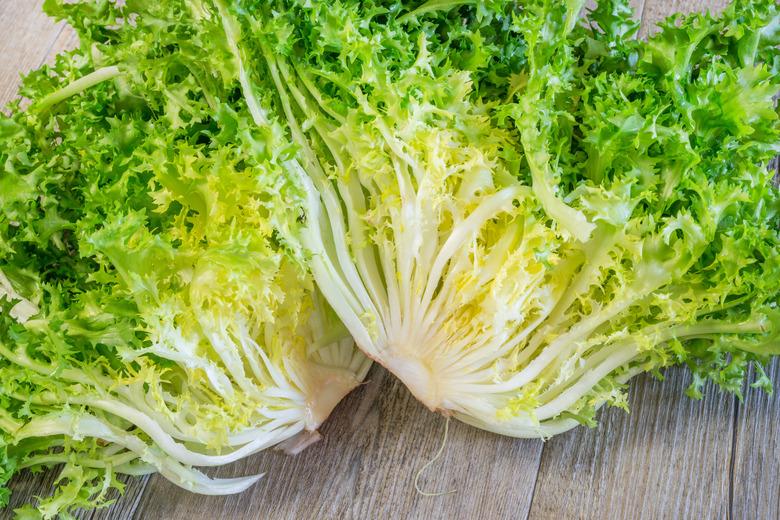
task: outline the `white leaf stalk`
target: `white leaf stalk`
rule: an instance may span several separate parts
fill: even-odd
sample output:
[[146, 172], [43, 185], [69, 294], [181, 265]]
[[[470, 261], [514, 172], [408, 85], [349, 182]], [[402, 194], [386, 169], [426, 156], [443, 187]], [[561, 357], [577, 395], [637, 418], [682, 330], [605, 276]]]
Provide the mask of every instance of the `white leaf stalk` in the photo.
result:
[[[0, 419], [0, 429], [10, 436], [9, 445], [23, 445], [27, 439], [63, 436], [76, 440], [92, 437], [121, 449], [110, 457], [115, 472], [137, 474], [156, 470], [176, 484], [191, 491], [208, 494], [240, 493], [261, 476], [232, 479], [212, 479], [191, 468], [195, 466], [216, 466], [230, 463], [292, 438], [305, 431], [314, 431], [325, 420], [337, 403], [363, 379], [371, 363], [354, 348], [351, 338], [329, 339], [334, 329], [322, 307], [313, 309], [307, 326], [301, 330], [304, 348], [280, 353], [278, 361], [271, 361], [268, 348], [257, 343], [257, 335], [244, 330], [241, 336], [213, 333], [209, 342], [194, 337], [184, 338], [175, 326], [163, 327], [153, 346], [144, 351], [128, 351], [126, 361], [139, 367], [138, 371], [118, 381], [98, 368], [62, 368], [34, 360], [21, 349], [0, 343], [0, 357], [28, 373], [31, 380], [50, 379], [54, 389], [29, 397], [10, 394], [11, 398], [26, 399], [30, 405], [63, 410], [22, 422], [4, 414]], [[22, 467], [68, 461], [52, 451], [24, 458]], [[174, 361], [176, 368], [162, 368], [149, 359], [150, 354]], [[30, 327], [38, 326], [34, 317], [22, 320]], [[267, 329], [261, 336], [274, 340], [274, 331]], [[101, 458], [94, 463], [103, 468], [109, 459]], [[243, 367], [252, 367], [248, 375]], [[234, 327], [223, 324], [226, 331]]]
[[[21, 345], [0, 342], [0, 361], [15, 365], [19, 380], [8, 383], [10, 399], [52, 412], [22, 422], [4, 411], [0, 416], [0, 440], [19, 456], [22, 467], [68, 461], [67, 453], [58, 451], [65, 442], [93, 438], [120, 450], [110, 456], [112, 471], [135, 473], [156, 470], [178, 485], [199, 493], [222, 494], [239, 492], [260, 478], [212, 479], [191, 468], [225, 465], [286, 441], [302, 449], [341, 399], [363, 380], [371, 364], [352, 339], [313, 286], [311, 276], [291, 255], [272, 244], [270, 227], [256, 191], [261, 181], [243, 178], [226, 163], [215, 161], [195, 169], [192, 164], [211, 159], [184, 146], [181, 176], [208, 175], [204, 182], [213, 182], [208, 207], [187, 225], [154, 234], [142, 213], [129, 213], [109, 220], [85, 242], [116, 271], [129, 300], [138, 308], [138, 330], [146, 339], [144, 348], [130, 348], [122, 342], [121, 333], [104, 332], [98, 340], [121, 355], [122, 370], [104, 360], [82, 366], [57, 357], [50, 364]], [[17, 301], [9, 313], [29, 330], [54, 343], [53, 352], [68, 352], [67, 340], [50, 332], [50, 318], [15, 289], [12, 283], [0, 270], [0, 297]], [[37, 107], [41, 111], [121, 73], [114, 65], [77, 80], [46, 98]], [[152, 163], [161, 191], [151, 196], [190, 204], [189, 195], [166, 189], [164, 180], [172, 174], [162, 164]], [[67, 332], [72, 337], [88, 336], [93, 332], [74, 323]], [[31, 382], [45, 389], [31, 396], [24, 394], [24, 385]], [[264, 120], [258, 103], [249, 106], [259, 125]], [[97, 468], [100, 460], [81, 454], [79, 461]], [[96, 321], [102, 309], [87, 309], [82, 314]]]
[[[522, 111], [543, 104], [539, 80], [525, 91], [515, 114], [519, 137], [496, 127], [490, 119], [494, 107], [471, 100], [469, 75], [451, 71], [435, 74], [422, 39], [417, 64], [390, 80], [365, 74], [359, 79], [370, 84], [370, 95], [355, 84], [348, 87], [355, 105], [345, 114], [330, 106], [319, 85], [329, 80], [326, 73], [290, 62], [267, 47], [258, 34], [264, 65], [276, 91], [280, 113], [300, 153], [285, 166], [308, 191], [306, 241], [316, 282], [364, 352], [394, 373], [426, 407], [488, 430], [517, 437], [548, 437], [590, 420], [589, 414], [605, 403], [625, 407], [624, 383], [637, 373], [670, 365], [677, 345], [688, 340], [717, 341], [721, 335], [754, 337], [759, 344], [770, 327], [764, 314], [746, 320], [709, 318], [725, 307], [715, 298], [680, 298], [690, 290], [682, 279], [714, 236], [721, 214], [714, 210], [708, 221], [696, 222], [683, 211], [665, 227], [643, 218], [630, 219], [635, 201], [616, 201], [619, 210], [591, 222], [583, 211], [560, 197], [544, 133]], [[249, 107], [259, 106], [240, 44], [235, 19], [229, 32]], [[521, 182], [506, 150], [515, 148], [528, 163], [531, 185]], [[571, 31], [577, 2], [572, 2], [565, 32]], [[255, 117], [257, 125], [267, 125], [269, 116]], [[232, 16], [222, 7], [223, 22]]]

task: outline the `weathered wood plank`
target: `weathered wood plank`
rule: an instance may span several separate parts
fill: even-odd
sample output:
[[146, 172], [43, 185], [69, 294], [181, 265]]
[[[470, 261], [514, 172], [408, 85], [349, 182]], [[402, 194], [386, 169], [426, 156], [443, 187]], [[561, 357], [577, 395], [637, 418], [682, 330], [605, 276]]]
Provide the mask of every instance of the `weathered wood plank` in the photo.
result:
[[456, 493], [435, 497], [422, 496], [415, 492], [414, 479], [420, 467], [433, 457], [441, 443], [445, 420], [421, 406], [399, 382], [376, 365], [369, 375], [369, 382], [348, 397], [337, 409], [322, 429], [323, 439], [294, 458], [271, 450], [213, 473], [226, 477], [266, 471], [265, 479], [242, 495], [229, 497], [207, 497], [191, 495], [155, 476], [136, 514], [136, 518], [190, 519], [199, 517], [207, 510], [214, 518], [249, 519], [261, 517], [278, 519], [421, 518], [525, 518], [529, 507], [542, 441], [522, 441], [499, 437], [453, 421], [449, 425], [449, 438], [442, 457], [420, 477], [420, 487], [426, 491], [446, 491], [454, 489]]
[[73, 28], [66, 24], [59, 33], [50, 48], [44, 61], [46, 64], [53, 64], [58, 54], [62, 52], [72, 50], [78, 47], [79, 43], [78, 36]]
[[41, 65], [63, 29], [65, 25], [56, 23], [45, 15], [42, 10], [43, 0], [2, 0], [0, 4], [0, 27], [2, 31], [0, 39], [0, 95], [0, 108], [15, 97], [20, 80], [20, 75]]
[[21, 506], [35, 503], [35, 497], [48, 495], [58, 475], [58, 471], [54, 470], [49, 470], [33, 474], [28, 471], [23, 471], [19, 473], [11, 480], [10, 486], [12, 493], [9, 505], [4, 509], [0, 510], [0, 518], [11, 518], [13, 510]]
[[138, 477], [123, 476], [119, 478], [126, 484], [124, 492], [112, 505], [98, 510], [86, 511], [81, 511], [77, 517], [84, 520], [120, 520], [133, 518], [134, 514], [140, 503], [145, 490], [151, 479], [150, 476]]
[[748, 520], [780, 518], [780, 394], [777, 390], [777, 384], [780, 380], [780, 360], [775, 359], [768, 371], [768, 375], [772, 381], [776, 383], [776, 391], [772, 396], [753, 388], [748, 388], [738, 414], [733, 471], [733, 495], [732, 518]]
[[[36, 503], [36, 496], [47, 496], [50, 492], [59, 473], [58, 467], [53, 469], [33, 474], [27, 471], [22, 472], [15, 476], [10, 485], [13, 492], [9, 506], [5, 509], [0, 511], [0, 518], [11, 518], [13, 510], [24, 505]], [[78, 511], [75, 516], [79, 520], [119, 520], [131, 518], [140, 502], [140, 498], [149, 480], [149, 477], [136, 478], [122, 475], [119, 479], [127, 485], [123, 495], [115, 493], [111, 497], [118, 499], [108, 507], [96, 510]]]
[[685, 397], [684, 391], [690, 379], [682, 369], [672, 369], [663, 383], [644, 375], [631, 382], [629, 392], [630, 414], [614, 409], [601, 411], [598, 429], [579, 428], [551, 439], [545, 444], [530, 519], [574, 518], [650, 519], [673, 518], [726, 518], [729, 506], [729, 471], [734, 413], [734, 398], [709, 387], [701, 403]]
[[642, 28], [640, 31], [640, 37], [643, 37], [653, 32], [657, 23], [674, 13], [682, 13], [703, 12], [708, 11], [714, 14], [722, 10], [729, 2], [726, 0], [645, 0], [642, 5], [641, 15], [642, 23]]

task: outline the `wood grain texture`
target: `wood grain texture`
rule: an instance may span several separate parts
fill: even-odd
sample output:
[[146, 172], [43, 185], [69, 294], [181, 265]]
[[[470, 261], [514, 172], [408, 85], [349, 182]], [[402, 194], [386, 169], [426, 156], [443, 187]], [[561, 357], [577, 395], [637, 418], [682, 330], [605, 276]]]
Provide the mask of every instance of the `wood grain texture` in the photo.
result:
[[[743, 520], [780, 518], [780, 479], [778, 475], [780, 464], [780, 394], [777, 390], [772, 396], [752, 388], [748, 388], [744, 400], [741, 404], [736, 427], [735, 447], [732, 483], [733, 489], [733, 518]], [[768, 372], [770, 379], [777, 384], [780, 380], [780, 359], [775, 359]]]
[[43, 0], [0, 0], [0, 108], [14, 97], [19, 84], [20, 74], [40, 66], [45, 60], [66, 25], [56, 23], [42, 12]]
[[[631, 415], [615, 409], [602, 412], [597, 430], [579, 428], [543, 443], [503, 438], [451, 421], [447, 446], [441, 458], [419, 478], [425, 491], [457, 490], [455, 494], [433, 497], [418, 496], [414, 488], [414, 475], [435, 453], [441, 442], [445, 419], [427, 412], [385, 369], [373, 367], [367, 383], [347, 398], [322, 428], [323, 439], [294, 458], [271, 450], [209, 474], [231, 476], [266, 472], [264, 480], [243, 494], [229, 497], [206, 497], [188, 494], [159, 477], [125, 479], [128, 485], [124, 496], [108, 509], [77, 514], [81, 519], [197, 519], [204, 518], [335, 519], [362, 518], [558, 520], [564, 518], [600, 519], [669, 518], [780, 518], [780, 399], [749, 389], [742, 404], [709, 388], [702, 402], [691, 401], [682, 395], [689, 378], [683, 370], [671, 370], [663, 384], [643, 375], [630, 383]], [[42, 0], [0, 0], [0, 107], [15, 95], [20, 72], [35, 68], [61, 50], [77, 45], [71, 30], [48, 20], [41, 12]], [[643, 35], [669, 12], [723, 8], [723, 0], [632, 0], [638, 15], [643, 15]], [[12, 506], [29, 502], [34, 495], [48, 492], [56, 475], [56, 470], [34, 475], [24, 472], [14, 480]], [[774, 363], [769, 377], [780, 381], [780, 363]], [[11, 517], [10, 508], [0, 512], [0, 518]]]
[[[96, 510], [77, 511], [75, 517], [80, 520], [119, 520], [132, 518], [137, 508], [144, 491], [149, 481], [149, 476], [138, 478], [126, 476], [120, 476], [120, 480], [126, 484], [125, 490], [121, 497], [117, 492], [112, 495], [116, 500], [112, 505]], [[46, 496], [53, 485], [59, 473], [56, 468], [48, 471], [33, 474], [26, 471], [17, 474], [11, 482], [11, 488], [13, 492], [9, 506], [4, 510], [0, 510], [0, 519], [13, 518], [13, 510], [21, 506], [35, 503], [37, 496]]]
[[714, 14], [722, 10], [729, 2], [726, 0], [643, 0], [642, 5], [641, 14], [642, 26], [639, 37], [643, 37], [653, 32], [657, 23], [674, 13], [710, 12]]
[[445, 418], [431, 413], [415, 400], [401, 383], [376, 365], [369, 374], [368, 382], [342, 402], [322, 429], [323, 439], [294, 458], [272, 450], [215, 472], [220, 477], [265, 472], [267, 477], [239, 497], [207, 497], [191, 495], [158, 477], [153, 478], [137, 512], [136, 518], [191, 519], [206, 511], [219, 511], [223, 517], [238, 520], [262, 517], [277, 519], [350, 519], [441, 518], [444, 512], [458, 518], [526, 518], [542, 447], [542, 441], [503, 438], [451, 421], [449, 429], [449, 439], [442, 457], [420, 477], [422, 490], [433, 492], [456, 490], [454, 494], [428, 498], [416, 493], [414, 483], [415, 474], [434, 455], [441, 443]]
[[584, 519], [623, 518], [628, 519], [695, 518], [704, 519], [727, 518], [729, 508], [729, 477], [735, 404], [735, 398], [708, 387], [702, 401], [694, 401], [683, 395], [691, 376], [681, 369], [670, 369], [662, 382], [643, 374], [631, 382], [629, 391], [630, 415], [616, 408], [602, 411], [598, 429], [579, 428], [553, 438], [545, 444], [530, 515], [534, 519], [580, 518]]

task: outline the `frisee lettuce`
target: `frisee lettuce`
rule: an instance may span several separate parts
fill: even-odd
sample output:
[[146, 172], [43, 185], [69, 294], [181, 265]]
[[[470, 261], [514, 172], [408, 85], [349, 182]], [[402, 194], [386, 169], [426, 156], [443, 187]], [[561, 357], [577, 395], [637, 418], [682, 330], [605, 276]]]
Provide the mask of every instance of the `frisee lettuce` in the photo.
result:
[[[549, 436], [582, 424], [595, 425], [595, 411], [605, 403], [625, 408], [625, 384], [633, 375], [683, 363], [694, 373], [689, 395], [697, 396], [705, 379], [738, 393], [750, 364], [758, 368], [780, 349], [778, 195], [765, 164], [778, 152], [778, 120], [772, 97], [778, 91], [777, 6], [772, 2], [736, 2], [717, 18], [707, 14], [670, 19], [645, 43], [632, 38], [638, 29], [625, 2], [603, 1], [581, 24], [576, 20], [583, 2], [500, 2], [476, 6], [434, 1], [409, 11], [403, 3], [240, 2], [216, 4], [247, 105], [256, 107], [256, 125], [285, 128], [298, 153], [281, 166], [293, 176], [305, 172], [307, 226], [303, 235], [316, 281], [363, 351], [396, 374], [425, 405], [488, 430], [521, 437]], [[509, 60], [503, 53], [512, 39], [523, 58]]]
[[[118, 474], [138, 475], [156, 471], [183, 488], [199, 493], [222, 494], [243, 491], [262, 475], [225, 479], [210, 478], [194, 468], [227, 464], [319, 426], [343, 396], [360, 383], [370, 365], [314, 286], [301, 255], [279, 237], [275, 220], [299, 227], [296, 205], [285, 201], [294, 189], [246, 148], [262, 146], [263, 138], [247, 130], [245, 141], [233, 139], [238, 129], [229, 122], [237, 116], [229, 105], [215, 99], [213, 117], [201, 91], [190, 105], [183, 85], [167, 77], [167, 88], [135, 96], [114, 66], [100, 67], [95, 56], [77, 50], [27, 77], [21, 93], [33, 101], [27, 109], [13, 103], [11, 116], [0, 118], [0, 292], [0, 484], [5, 484], [17, 470], [63, 464], [54, 494], [38, 501], [36, 509], [45, 519], [67, 514], [75, 508], [105, 505], [113, 499], [111, 488], [123, 489]], [[8, 490], [3, 487], [0, 500], [7, 504]]]
[[[686, 364], [693, 376], [688, 394], [698, 398], [707, 379], [738, 395], [750, 365], [758, 375], [753, 384], [772, 391], [761, 366], [780, 350], [780, 199], [766, 164], [780, 150], [778, 116], [772, 97], [780, 84], [779, 9], [772, 0], [737, 1], [717, 17], [707, 14], [670, 18], [646, 41], [640, 41], [628, 1], [604, 0], [579, 20], [584, 1], [405, 2], [398, 0], [128, 0], [114, 3], [47, 0], [47, 9], [79, 30], [83, 50], [61, 59], [56, 74], [35, 73], [23, 91], [34, 103], [3, 121], [3, 216], [0, 222], [1, 286], [18, 301], [5, 306], [3, 366], [20, 389], [2, 395], [2, 479], [23, 464], [66, 461], [67, 479], [91, 485], [62, 487], [54, 509], [86, 504], [104, 491], [117, 467], [126, 472], [134, 462], [124, 435], [134, 435], [153, 453], [163, 454], [155, 469], [191, 475], [198, 461], [114, 409], [95, 409], [105, 398], [122, 399], [123, 388], [140, 387], [129, 404], [148, 414], [184, 406], [187, 416], [152, 418], [214, 450], [216, 431], [252, 429], [252, 413], [306, 427], [299, 405], [278, 387], [317, 388], [337, 377], [332, 402], [363, 376], [369, 363], [344, 339], [321, 294], [364, 352], [394, 372], [426, 406], [485, 429], [518, 437], [547, 437], [581, 424], [594, 425], [596, 411], [604, 404], [626, 408], [625, 384], [635, 374]], [[27, 423], [49, 425], [50, 405], [22, 406], [23, 399], [44, 389], [56, 397], [54, 414], [84, 413], [84, 429], [115, 428], [116, 438], [62, 429], [31, 449], [12, 436]], [[246, 355], [247, 332], [278, 371]], [[258, 409], [255, 383], [285, 403]], [[132, 457], [106, 471], [97, 461], [116, 455]]]
[[[778, 152], [778, 125], [772, 97], [778, 88], [775, 3], [737, 2], [718, 18], [703, 14], [669, 20], [646, 43], [630, 39], [638, 28], [624, 2], [603, 2], [584, 24], [576, 23], [582, 2], [528, 2], [471, 8], [436, 2], [408, 13], [400, 3], [383, 9], [371, 3], [241, 3], [230, 13], [223, 5], [220, 16], [243, 31], [231, 48], [238, 67], [255, 82], [242, 85], [246, 99], [271, 89], [277, 95], [268, 106], [289, 130], [290, 139], [299, 147], [296, 167], [306, 172], [320, 199], [309, 203], [306, 240], [316, 281], [364, 351], [396, 374], [425, 405], [492, 431], [518, 436], [548, 436], [582, 423], [593, 424], [596, 409], [604, 403], [626, 407], [624, 384], [635, 374], [675, 364], [687, 364], [695, 375], [689, 393], [696, 396], [706, 378], [738, 393], [748, 365], [759, 365], [778, 352], [778, 197], [765, 164]], [[521, 42], [524, 55], [504, 77], [484, 72], [503, 61], [496, 25]], [[455, 23], [473, 30], [467, 52], [448, 30]]]

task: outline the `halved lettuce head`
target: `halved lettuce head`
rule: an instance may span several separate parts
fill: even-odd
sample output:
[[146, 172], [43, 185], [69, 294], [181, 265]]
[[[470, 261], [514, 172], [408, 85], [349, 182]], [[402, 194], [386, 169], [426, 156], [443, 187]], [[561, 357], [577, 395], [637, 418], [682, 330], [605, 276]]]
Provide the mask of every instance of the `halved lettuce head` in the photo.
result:
[[305, 241], [316, 282], [364, 352], [396, 374], [427, 407], [495, 432], [524, 437], [550, 436], [581, 423], [594, 424], [594, 412], [604, 403], [625, 408], [625, 384], [634, 374], [685, 364], [694, 374], [689, 393], [696, 396], [707, 379], [738, 393], [749, 366], [755, 364], [759, 386], [769, 386], [760, 366], [780, 350], [778, 192], [767, 164], [778, 151], [779, 122], [772, 97], [778, 91], [777, 6], [772, 2], [737, 2], [717, 18], [705, 14], [669, 20], [648, 42], [633, 39], [638, 27], [626, 2], [603, 2], [580, 22], [581, 2], [428, 2], [411, 11], [404, 2], [246, 2], [218, 3], [212, 14], [224, 22], [234, 63], [243, 73], [242, 96], [260, 109], [257, 126], [276, 120], [297, 151], [283, 166], [307, 188]]
[[[123, 488], [116, 475], [158, 472], [182, 488], [215, 495], [241, 491], [260, 478], [211, 479], [194, 467], [222, 465], [316, 429], [345, 394], [361, 382], [370, 364], [314, 285], [301, 253], [276, 230], [302, 226], [294, 186], [266, 161], [255, 160], [245, 147], [263, 147], [264, 135], [250, 132], [235, 140], [234, 111], [226, 102], [214, 100], [214, 113], [196, 112], [207, 104], [202, 89], [186, 91], [171, 77], [169, 91], [132, 92], [132, 81], [118, 77], [115, 69], [99, 68], [99, 58], [77, 50], [27, 77], [21, 93], [32, 99], [31, 107], [11, 106], [12, 116], [0, 116], [0, 486], [21, 469], [63, 464], [54, 495], [40, 499], [37, 508], [46, 519], [79, 507], [95, 507], [111, 499], [110, 488]], [[84, 87], [89, 81], [97, 71], [102, 82]], [[0, 502], [8, 501], [8, 489], [1, 487]]]

